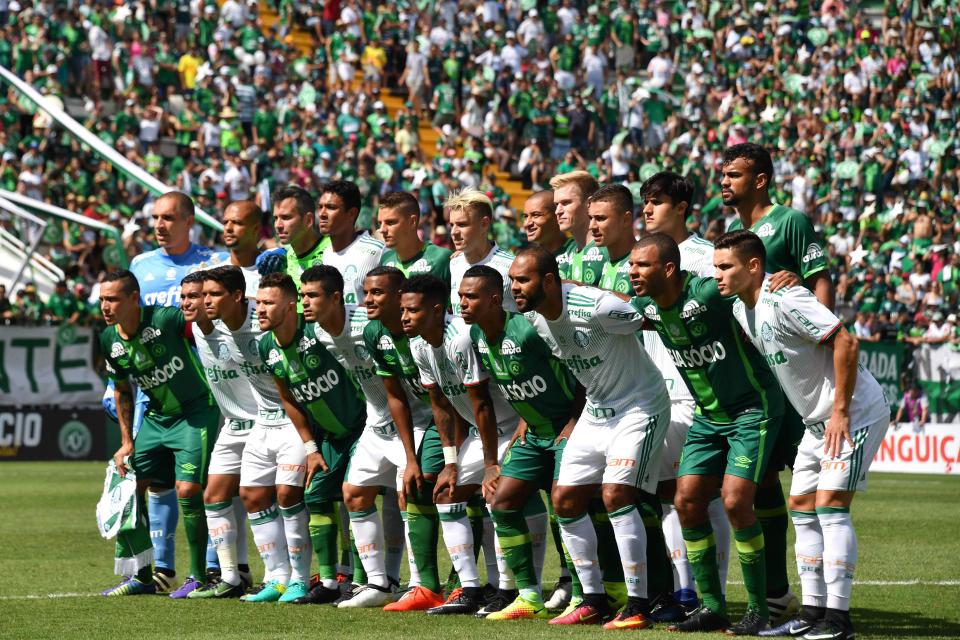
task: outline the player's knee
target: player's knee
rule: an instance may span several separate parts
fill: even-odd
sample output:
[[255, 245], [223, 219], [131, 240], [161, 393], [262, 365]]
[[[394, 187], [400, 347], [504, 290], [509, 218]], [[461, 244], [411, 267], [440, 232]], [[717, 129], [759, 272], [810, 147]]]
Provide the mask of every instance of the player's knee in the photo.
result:
[[280, 507], [290, 507], [295, 505], [303, 500], [303, 488], [285, 485], [281, 485], [277, 487], [277, 501]]
[[199, 494], [202, 489], [202, 484], [181, 482], [176, 485], [176, 491], [178, 499], [184, 499], [191, 498]]
[[603, 486], [602, 491], [602, 499], [605, 507], [608, 512], [612, 512], [634, 503], [636, 499], [636, 490], [632, 485], [608, 484]]
[[706, 519], [707, 503], [703, 500], [696, 493], [686, 490], [682, 487], [678, 487], [674, 497], [673, 502], [682, 523], [687, 522], [698, 522], [702, 519]]
[[816, 493], [809, 493], [809, 494], [794, 496], [792, 495], [788, 497], [788, 508], [792, 511], [813, 511], [816, 506]]
[[557, 516], [568, 518], [578, 516], [585, 512], [585, 504], [581, 504], [583, 501], [579, 499], [572, 487], [564, 487], [556, 486], [553, 491], [551, 497], [553, 504], [554, 510]]

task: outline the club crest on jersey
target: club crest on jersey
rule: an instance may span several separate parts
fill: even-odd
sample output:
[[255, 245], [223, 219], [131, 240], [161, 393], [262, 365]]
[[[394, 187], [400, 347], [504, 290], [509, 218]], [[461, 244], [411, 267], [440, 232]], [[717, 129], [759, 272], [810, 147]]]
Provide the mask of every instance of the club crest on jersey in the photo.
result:
[[629, 282], [623, 280], [619, 280], [615, 286], [615, 290], [620, 293], [624, 293], [625, 294], [629, 292], [630, 286]]
[[176, 280], [177, 276], [177, 272], [175, 268], [169, 268], [166, 272], [165, 276], [166, 280]]
[[574, 334], [574, 342], [581, 348], [585, 348], [589, 343], [589, 337], [587, 333], [581, 330], [576, 330]]
[[689, 329], [692, 335], [696, 337], [700, 337], [707, 333], [707, 328], [705, 324], [701, 322], [694, 322], [689, 325]]
[[258, 342], [257, 338], [251, 338], [247, 344], [248, 354], [252, 356], [256, 356], [259, 352], [258, 346]]
[[706, 306], [702, 305], [696, 300], [689, 300], [684, 306], [680, 314], [680, 317], [686, 319], [698, 315], [707, 311]]
[[768, 342], [772, 341], [774, 336], [773, 331], [769, 324], [764, 320], [761, 327], [761, 337], [763, 341]]
[[319, 356], [312, 354], [307, 357], [305, 361], [308, 368], [313, 369], [318, 368], [321, 361]]
[[513, 360], [508, 363], [508, 368], [510, 372], [513, 376], [518, 376], [522, 373], [523, 369], [522, 365], [519, 361]]
[[756, 232], [756, 235], [761, 238], [770, 237], [774, 235], [776, 231], [771, 223], [765, 223], [759, 227]]
[[154, 356], [159, 357], [163, 356], [166, 352], [166, 348], [161, 344], [156, 344], [151, 347], [151, 352]]
[[521, 353], [521, 349], [515, 342], [510, 339], [506, 339], [502, 342], [501, 349], [501, 355], [517, 355]]
[[222, 361], [226, 361], [230, 359], [230, 355], [229, 348], [225, 343], [219, 343], [217, 347], [217, 358]]
[[354, 351], [357, 358], [363, 361], [366, 361], [370, 359], [370, 354], [366, 347], [362, 345], [357, 345], [354, 347]]

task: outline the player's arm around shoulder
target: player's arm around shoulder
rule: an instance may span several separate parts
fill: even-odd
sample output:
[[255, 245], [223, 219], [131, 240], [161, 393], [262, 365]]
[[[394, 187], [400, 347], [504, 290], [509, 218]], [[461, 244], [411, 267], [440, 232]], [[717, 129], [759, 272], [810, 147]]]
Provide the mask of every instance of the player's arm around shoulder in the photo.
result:
[[635, 333], [641, 329], [644, 322], [644, 318], [627, 299], [623, 299], [621, 296], [608, 291], [601, 291], [596, 299], [595, 310], [595, 318], [602, 328], [610, 333], [626, 335]]

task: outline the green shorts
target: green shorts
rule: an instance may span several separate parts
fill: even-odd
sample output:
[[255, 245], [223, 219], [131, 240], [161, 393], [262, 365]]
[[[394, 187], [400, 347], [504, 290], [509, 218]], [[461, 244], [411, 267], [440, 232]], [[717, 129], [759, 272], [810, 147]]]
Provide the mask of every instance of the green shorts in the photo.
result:
[[555, 442], [555, 437], [545, 438], [533, 435], [528, 432], [523, 443], [519, 440], [515, 441], [507, 451], [501, 464], [501, 475], [529, 482], [536, 483], [538, 487], [549, 491], [559, 474], [562, 453], [567, 441], [565, 438], [559, 444]]
[[766, 416], [761, 410], [751, 410], [740, 414], [731, 424], [719, 424], [707, 421], [702, 415], [695, 415], [684, 444], [679, 465], [678, 476], [691, 475], [734, 475], [759, 483], [768, 464], [779, 434], [782, 415]]
[[806, 427], [801, 417], [789, 402], [785, 402], [783, 415], [780, 430], [776, 440], [769, 464], [770, 468], [778, 472], [788, 467], [792, 469], [796, 458], [799, 445], [806, 431]]
[[170, 417], [148, 411], [134, 440], [133, 468], [139, 479], [152, 480], [167, 486], [174, 486], [174, 482], [188, 482], [205, 484], [211, 453], [216, 442], [220, 415], [217, 406], [201, 406], [192, 409], [184, 415]]
[[443, 469], [444, 463], [442, 445], [437, 428], [433, 423], [426, 429], [417, 450], [417, 456], [422, 474], [437, 474]]
[[315, 474], [305, 492], [304, 497], [307, 504], [333, 501], [342, 499], [342, 488], [351, 458], [362, 431], [358, 430], [344, 437], [337, 439], [324, 438], [318, 445], [319, 452], [326, 462], [328, 469], [324, 472], [319, 472]]

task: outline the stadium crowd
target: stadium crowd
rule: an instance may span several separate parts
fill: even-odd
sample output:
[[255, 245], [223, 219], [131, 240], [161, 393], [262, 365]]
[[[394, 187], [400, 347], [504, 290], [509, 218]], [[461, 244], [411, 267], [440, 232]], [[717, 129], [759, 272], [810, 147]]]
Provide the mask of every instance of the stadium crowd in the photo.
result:
[[[193, 195], [201, 208], [219, 218], [229, 201], [254, 197], [267, 212], [272, 188], [292, 182], [314, 192], [330, 178], [354, 180], [365, 199], [358, 226], [371, 229], [379, 195], [400, 189], [417, 193], [424, 214], [422, 234], [442, 246], [450, 246], [440, 204], [455, 187], [477, 186], [494, 196], [497, 240], [506, 249], [526, 244], [514, 221], [523, 202], [510, 202], [490, 169], [507, 169], [536, 191], [557, 173], [584, 168], [603, 183], [622, 182], [635, 191], [656, 169], [676, 169], [697, 186], [688, 226], [712, 240], [734, 216], [719, 199], [719, 156], [727, 145], [749, 140], [772, 148], [775, 160], [774, 199], [810, 214], [835, 266], [838, 309], [863, 339], [951, 340], [956, 334], [960, 184], [955, 127], [960, 79], [956, 56], [960, 11], [949, 3], [885, 2], [580, 2], [573, 0], [485, 2], [279, 3], [280, 22], [265, 29], [256, 2], [90, 2], [64, 6], [27, 0], [5, 3], [0, 15], [0, 63], [62, 103], [99, 137], [167, 183]], [[0, 184], [122, 229], [124, 248], [130, 257], [157, 246], [148, 223], [153, 199], [145, 188], [97, 157], [10, 88], [0, 99]], [[105, 269], [105, 236], [65, 222], [48, 230], [43, 250], [66, 271], [67, 296], [96, 301], [96, 283]], [[7, 321], [34, 322], [65, 317], [41, 306], [28, 284], [0, 303]], [[406, 96], [406, 107], [389, 115], [380, 98], [388, 92]], [[295, 29], [311, 33], [316, 45], [310, 54], [293, 47]], [[419, 145], [421, 122], [440, 133], [435, 151]], [[216, 240], [198, 228], [201, 243]]]

